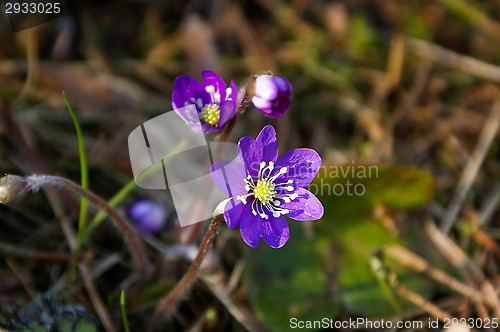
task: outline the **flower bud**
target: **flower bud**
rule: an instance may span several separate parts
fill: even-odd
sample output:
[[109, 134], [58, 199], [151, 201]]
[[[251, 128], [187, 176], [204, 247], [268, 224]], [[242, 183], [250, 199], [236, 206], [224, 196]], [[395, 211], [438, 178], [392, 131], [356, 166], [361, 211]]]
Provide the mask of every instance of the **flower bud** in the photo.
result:
[[142, 198], [137, 200], [130, 205], [128, 209], [128, 215], [135, 223], [136, 228], [144, 232], [153, 234], [158, 232], [162, 229], [165, 224], [167, 217], [167, 212], [162, 206], [146, 199]]
[[5, 204], [11, 203], [17, 201], [23, 197], [28, 191], [32, 189], [33, 183], [26, 178], [18, 176], [12, 175], [7, 175], [0, 179], [0, 203]]
[[290, 101], [293, 89], [289, 81], [280, 75], [274, 74], [264, 74], [256, 77], [253, 82], [253, 89], [252, 102], [254, 106], [267, 116], [273, 118], [277, 118], [283, 116], [290, 106]]

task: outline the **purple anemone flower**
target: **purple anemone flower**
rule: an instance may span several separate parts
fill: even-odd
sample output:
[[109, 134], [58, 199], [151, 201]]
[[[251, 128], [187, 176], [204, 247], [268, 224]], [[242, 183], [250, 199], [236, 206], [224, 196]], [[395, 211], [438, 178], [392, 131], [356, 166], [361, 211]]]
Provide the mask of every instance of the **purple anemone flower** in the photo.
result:
[[[232, 117], [235, 111], [238, 91], [234, 81], [227, 87], [222, 79], [217, 75], [210, 71], [206, 70], [202, 72], [203, 84], [190, 77], [184, 75], [177, 77], [174, 83], [174, 89], [172, 97], [172, 105], [176, 113], [183, 118], [192, 130], [210, 133], [217, 132], [221, 130], [226, 122]], [[186, 106], [194, 105], [195, 108]]]
[[289, 81], [282, 76], [277, 74], [273, 75], [264, 74], [257, 77], [254, 82], [254, 94], [252, 98], [252, 102], [256, 108], [257, 108], [267, 116], [273, 118], [277, 118], [283, 116], [290, 106], [291, 101], [290, 101], [293, 89]]
[[296, 220], [315, 220], [321, 218], [323, 214], [323, 206], [313, 194], [304, 188], [311, 182], [321, 165], [321, 158], [313, 149], [296, 149], [288, 152], [278, 158], [278, 147], [275, 130], [272, 126], [266, 126], [260, 133], [255, 141], [249, 137], [244, 137], [239, 141], [237, 151], [237, 163], [229, 161], [215, 162], [211, 168], [211, 176], [217, 187], [231, 197], [224, 209], [224, 216], [229, 228], [239, 226], [242, 237], [248, 245], [255, 248], [261, 236], [272, 248], [280, 248], [286, 243], [289, 237], [289, 229], [284, 215]]
[[153, 234], [159, 232], [164, 226], [166, 222], [167, 216], [167, 212], [162, 206], [144, 198], [140, 198], [133, 202], [128, 208], [127, 213], [130, 218], [134, 221], [137, 229], [144, 232]]

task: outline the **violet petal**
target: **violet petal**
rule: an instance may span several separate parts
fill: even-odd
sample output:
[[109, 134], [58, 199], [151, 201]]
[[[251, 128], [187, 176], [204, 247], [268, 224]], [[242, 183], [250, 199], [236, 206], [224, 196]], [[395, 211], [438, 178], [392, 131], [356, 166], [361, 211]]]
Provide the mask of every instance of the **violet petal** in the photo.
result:
[[278, 148], [275, 131], [272, 126], [269, 125], [264, 127], [255, 141], [250, 137], [246, 136], [241, 139], [238, 144], [237, 153], [238, 162], [245, 165], [247, 172], [254, 177], [257, 177], [260, 167], [260, 163], [263, 161], [267, 162], [271, 161], [275, 162], [278, 154]]
[[[209, 125], [203, 124], [199, 125], [199, 126], [204, 133], [215, 133], [221, 131], [221, 128], [215, 127]], [[191, 125], [190, 127], [191, 129], [196, 130]], [[199, 131], [198, 129], [197, 131]]]
[[320, 201], [310, 192], [306, 189], [300, 188], [295, 191], [299, 196], [295, 199], [288, 203], [282, 203], [279, 207], [291, 210], [286, 216], [296, 220], [315, 220], [320, 219], [323, 215], [324, 209]]
[[240, 221], [242, 220], [242, 214], [244, 210], [247, 205], [244, 204], [240, 201], [233, 197], [225, 206], [224, 217], [229, 228], [232, 228], [240, 225]]
[[287, 173], [281, 177], [287, 179], [294, 179], [294, 184], [300, 187], [305, 187], [313, 180], [321, 165], [321, 159], [317, 152], [311, 149], [294, 149], [279, 157], [274, 168], [279, 169], [282, 167], [288, 167]]
[[[222, 78], [213, 72], [208, 70], [204, 70], [202, 73], [203, 81], [202, 85], [205, 88], [209, 86], [214, 86], [215, 92], [219, 93], [221, 98], [219, 102], [218, 101], [219, 106], [221, 102], [225, 100], [226, 96], [226, 86]], [[216, 101], [211, 101], [214, 102]]]
[[253, 98], [252, 96], [252, 102], [256, 108], [257, 107], [260, 110], [264, 112], [266, 112], [266, 114], [272, 112], [273, 102], [270, 100], [265, 99], [258, 96], [254, 96]]
[[232, 79], [229, 87], [231, 90], [231, 94], [227, 96], [226, 95], [226, 100], [230, 100], [233, 101], [234, 105], [235, 108], [238, 100], [238, 89], [234, 81]]
[[220, 113], [219, 120], [217, 126], [219, 128], [223, 127], [224, 124], [230, 119], [231, 119], [234, 114], [234, 105], [232, 101], [230, 100], [226, 100], [228, 101], [223, 102], [221, 106], [220, 107]]
[[291, 96], [293, 92], [293, 88], [291, 84], [287, 79], [280, 75], [276, 74], [274, 78], [275, 81], [279, 89], [280, 93], [285, 96]]
[[279, 92], [279, 88], [275, 81], [274, 77], [267, 75], [259, 75], [255, 80], [255, 94], [263, 99], [272, 100], [277, 99]]
[[174, 111], [190, 126], [194, 124], [200, 124], [200, 121], [199, 114], [196, 107], [193, 105], [188, 105], [188, 106], [176, 108], [174, 106]]
[[216, 162], [211, 166], [211, 176], [214, 182], [219, 189], [231, 197], [246, 194], [244, 179], [246, 177], [246, 173], [243, 165], [237, 164], [230, 161], [222, 161]]
[[273, 248], [280, 248], [286, 243], [290, 236], [289, 231], [288, 225], [285, 218], [282, 216], [275, 218], [270, 214], [269, 219], [263, 221], [263, 225], [262, 236], [265, 241]]
[[250, 202], [245, 205], [245, 209], [242, 211], [240, 219], [240, 232], [244, 241], [250, 246], [254, 248], [256, 247], [263, 230], [263, 220], [259, 215], [255, 216], [252, 214], [252, 210]]
[[263, 151], [262, 160], [267, 162], [271, 161], [275, 162], [277, 158], [278, 154], [278, 146], [276, 138], [276, 133], [274, 127], [269, 124], [262, 129], [257, 138], [256, 142], [262, 146]]
[[193, 93], [202, 89], [202, 85], [197, 81], [194, 78], [184, 75], [177, 77], [174, 83], [173, 104], [175, 104], [175, 107], [185, 107], [185, 101], [190, 102], [190, 98]]

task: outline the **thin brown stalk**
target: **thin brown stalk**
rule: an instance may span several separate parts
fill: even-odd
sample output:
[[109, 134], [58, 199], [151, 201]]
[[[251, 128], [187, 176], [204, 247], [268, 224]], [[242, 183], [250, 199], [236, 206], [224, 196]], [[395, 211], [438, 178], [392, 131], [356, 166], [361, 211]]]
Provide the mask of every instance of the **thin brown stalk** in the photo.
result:
[[56, 186], [73, 192], [86, 198], [107, 213], [116, 226], [122, 233], [127, 242], [130, 246], [134, 259], [139, 266], [144, 278], [147, 276], [147, 260], [141, 240], [137, 235], [129, 224], [110, 206], [105, 201], [95, 194], [72, 181], [62, 177], [47, 175], [33, 175], [25, 178], [11, 175], [7, 175], [2, 179], [0, 190], [0, 197], [3, 203], [8, 202], [13, 198], [20, 199], [24, 193], [30, 190], [37, 190], [43, 187], [50, 186]]
[[[245, 92], [240, 103], [235, 112], [234, 116], [225, 126], [223, 130], [216, 138], [216, 142], [226, 142], [228, 139], [230, 134], [236, 123], [244, 112], [248, 104], [249, 100], [248, 92], [245, 89]], [[199, 202], [197, 207], [191, 211], [191, 216], [189, 217], [193, 220], [197, 220], [199, 216], [199, 212], [204, 210], [205, 208], [206, 201], [199, 197], [195, 197], [191, 200]], [[192, 226], [186, 243], [192, 243], [198, 233], [200, 227], [199, 223]], [[219, 144], [216, 149], [213, 153], [212, 160], [219, 160], [219, 157], [222, 152], [223, 146]], [[203, 190], [199, 190], [197, 194], [202, 194], [207, 192]]]
[[451, 321], [453, 317], [449, 314], [438, 307], [432, 303], [427, 301], [420, 295], [415, 293], [404, 286], [400, 285], [401, 286], [397, 286], [397, 291], [399, 295], [405, 298], [416, 305], [424, 310], [433, 316], [441, 320], [448, 319]]
[[469, 74], [475, 77], [478, 77], [496, 82], [500, 79], [500, 67], [481, 61], [471, 57], [460, 54], [426, 41], [415, 39], [409, 39], [407, 45], [410, 52], [422, 58], [427, 59]]
[[[56, 263], [67, 262], [71, 260], [73, 255], [69, 252], [67, 253], [44, 251], [39, 251], [23, 248], [6, 242], [0, 241], [0, 255], [6, 257], [10, 257], [20, 259], [28, 259], [43, 262], [52, 263]], [[82, 261], [89, 260], [91, 254], [88, 252], [82, 252], [79, 256], [79, 260]]]
[[[91, 276], [89, 269], [85, 264], [79, 263], [78, 266], [81, 276], [90, 299], [97, 314], [106, 332], [116, 332], [117, 330], [114, 325], [113, 321], [99, 293]], [[53, 206], [55, 213], [59, 216], [62, 229], [67, 239], [69, 245], [72, 250], [74, 250], [76, 243], [76, 237], [72, 228], [71, 227], [68, 219], [58, 205], [54, 200], [54, 195], [49, 192], [49, 200]]]
[[[479, 288], [481, 284], [488, 283], [488, 281], [485, 276], [480, 267], [476, 265], [458, 245], [448, 236], [438, 229], [433, 220], [427, 220], [424, 225], [425, 225], [424, 229], [428, 237], [447, 261], [456, 269], [467, 283], [471, 289], [475, 289]], [[476, 311], [480, 317], [487, 317], [487, 311], [483, 303], [486, 303], [494, 308], [498, 302], [489, 297], [487, 293], [483, 292], [484, 296], [488, 297], [489, 301], [483, 301], [472, 298], [471, 302], [474, 306]]]
[[390, 256], [397, 260], [401, 264], [411, 268], [420, 273], [424, 273], [441, 284], [445, 285], [472, 300], [492, 305], [491, 299], [484, 294], [484, 293], [473, 288], [468, 285], [461, 282], [440, 270], [430, 265], [427, 261], [401, 246], [397, 245], [390, 245], [385, 248], [385, 252]]
[[12, 272], [24, 288], [30, 297], [31, 299], [35, 299], [37, 292], [37, 291], [32, 285], [25, 277], [26, 273], [21, 273], [23, 272], [23, 268], [18, 265], [14, 260], [10, 259], [5, 260]]
[[213, 217], [208, 230], [203, 239], [197, 254], [190, 266], [181, 279], [170, 292], [166, 298], [162, 299], [158, 305], [154, 315], [152, 327], [157, 322], [160, 317], [171, 310], [181, 297], [188, 289], [195, 279], [204, 258], [207, 253], [214, 238], [223, 215], [220, 214]]
[[226, 142], [233, 128], [241, 116], [244, 112], [248, 104], [249, 100], [248, 92], [245, 89], [245, 92], [239, 105], [235, 112], [235, 114], [232, 119], [228, 121], [223, 130], [217, 137], [217, 141], [220, 142]]
[[450, 203], [450, 205], [441, 223], [441, 230], [446, 234], [451, 230], [456, 220], [462, 204], [471, 188], [474, 181], [490, 147], [498, 131], [500, 124], [500, 99], [494, 103], [494, 104], [484, 126], [472, 155], [462, 173], [456, 190]]

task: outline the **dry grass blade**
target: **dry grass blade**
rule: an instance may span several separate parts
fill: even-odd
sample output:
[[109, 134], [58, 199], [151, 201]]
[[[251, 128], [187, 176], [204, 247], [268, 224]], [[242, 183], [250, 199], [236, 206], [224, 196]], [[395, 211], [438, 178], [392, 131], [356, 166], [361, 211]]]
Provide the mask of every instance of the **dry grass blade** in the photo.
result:
[[36, 289], [28, 282], [24, 276], [26, 275], [23, 270], [14, 260], [10, 259], [6, 259], [5, 261], [15, 276], [19, 281], [29, 295], [31, 299], [35, 298], [37, 293]]
[[[81, 276], [92, 303], [104, 327], [107, 332], [113, 332], [117, 331], [109, 313], [104, 304], [91, 277], [91, 273], [86, 265], [79, 263], [78, 267]], [[49, 197], [55, 212], [60, 219], [61, 226], [71, 250], [76, 247], [76, 237], [68, 219], [57, 203], [55, 197], [51, 198]]]
[[440, 283], [473, 300], [490, 304], [491, 305], [495, 305], [487, 295], [482, 292], [477, 290], [461, 282], [431, 265], [424, 259], [416, 255], [404, 247], [397, 245], [390, 245], [385, 248], [385, 252], [391, 257], [397, 260], [401, 264], [411, 268], [418, 272], [423, 273]]
[[219, 225], [222, 219], [222, 214], [218, 214], [220, 215], [214, 216], [208, 230], [203, 239], [197, 255], [183, 276], [169, 293], [159, 302], [154, 314], [153, 321], [150, 327], [150, 330], [154, 329], [154, 326], [158, 323], [159, 319], [170, 312], [185, 293], [188, 290], [195, 278], [206, 254], [210, 248], [212, 241], [216, 234]]
[[[483, 272], [480, 267], [475, 264], [470, 259], [457, 244], [453, 241], [445, 234], [438, 229], [433, 221], [429, 220], [425, 224], [425, 231], [429, 238], [438, 249], [441, 254], [452, 264], [469, 283], [479, 285], [483, 289], [493, 288], [490, 281], [485, 277]], [[499, 311], [500, 305], [499, 299], [496, 295], [487, 291], [482, 293], [490, 300], [486, 302], [496, 311]], [[482, 308], [482, 303], [478, 301], [474, 302], [474, 303], [478, 312], [486, 312], [486, 310]], [[482, 316], [487, 318], [487, 314]]]
[[462, 55], [442, 47], [422, 40], [414, 39], [408, 39], [408, 50], [421, 57], [427, 59], [440, 63], [446, 66], [454, 68], [459, 71], [470, 74], [474, 76], [479, 77], [496, 82], [500, 82], [500, 67], [481, 61], [471, 57]]
[[456, 220], [458, 214], [463, 202], [471, 187], [475, 179], [489, 149], [494, 138], [497, 135], [500, 124], [500, 100], [497, 100], [492, 107], [490, 114], [486, 120], [476, 146], [467, 164], [462, 173], [458, 184], [448, 209], [442, 220], [441, 228], [444, 233], [448, 233], [451, 229]]
[[442, 321], [446, 319], [452, 320], [450, 319], [454, 318], [448, 313], [444, 311], [437, 306], [427, 301], [421, 296], [417, 294], [405, 287], [399, 284], [396, 288], [399, 295], [404, 297], [433, 316], [440, 319]]
[[494, 187], [488, 195], [479, 212], [479, 226], [486, 226], [496, 210], [496, 209], [500, 203], [500, 182], [497, 182]]
[[479, 9], [475, 7], [467, 1], [463, 0], [438, 0], [438, 2], [449, 10], [455, 13], [455, 14], [492, 38], [498, 41], [500, 40], [500, 25], [495, 21]]
[[231, 298], [227, 290], [222, 284], [219, 278], [215, 275], [210, 275], [202, 274], [200, 278], [203, 282], [209, 289], [212, 293], [227, 309], [236, 320], [247, 330], [252, 332], [256, 331], [265, 332], [269, 330], [255, 317], [252, 311], [240, 304], [235, 303]]

